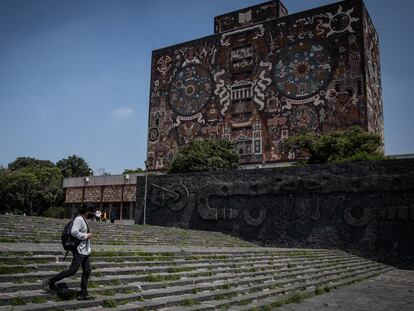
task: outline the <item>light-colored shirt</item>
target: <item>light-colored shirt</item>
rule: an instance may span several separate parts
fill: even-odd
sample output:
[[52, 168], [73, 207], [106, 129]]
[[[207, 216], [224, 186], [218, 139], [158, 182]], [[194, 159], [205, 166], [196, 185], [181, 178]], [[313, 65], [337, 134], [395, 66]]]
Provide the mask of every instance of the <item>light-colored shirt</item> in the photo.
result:
[[80, 244], [77, 248], [77, 250], [79, 254], [87, 256], [91, 254], [91, 243], [89, 239], [88, 238], [87, 225], [83, 217], [82, 216], [78, 216], [73, 220], [73, 225], [71, 231], [71, 235], [76, 238], [80, 240]]

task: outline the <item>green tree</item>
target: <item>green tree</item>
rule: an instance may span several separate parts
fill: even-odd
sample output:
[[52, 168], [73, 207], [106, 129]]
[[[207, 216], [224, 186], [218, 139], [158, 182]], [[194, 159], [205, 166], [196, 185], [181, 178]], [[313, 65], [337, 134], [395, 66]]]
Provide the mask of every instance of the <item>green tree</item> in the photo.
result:
[[285, 152], [299, 149], [304, 151], [309, 154], [308, 163], [336, 163], [361, 160], [378, 160], [387, 159], [381, 151], [382, 141], [380, 137], [376, 135], [368, 133], [358, 126], [354, 126], [345, 130], [327, 133], [317, 134], [313, 132], [298, 135], [294, 135], [286, 139], [283, 144], [283, 148]]
[[144, 173], [145, 171], [140, 168], [136, 168], [138, 169], [125, 169], [122, 174], [129, 174], [140, 173]]
[[226, 169], [236, 169], [239, 165], [239, 157], [234, 144], [227, 140], [213, 139], [207, 139], [203, 140], [194, 140], [180, 148], [168, 165], [168, 172], [171, 173], [193, 172], [200, 171], [208, 171]]
[[76, 155], [72, 155], [65, 159], [63, 159], [57, 162], [56, 165], [60, 170], [64, 178], [73, 177], [77, 177], [90, 176], [94, 175], [92, 170], [84, 159]]
[[30, 157], [18, 157], [16, 160], [8, 164], [8, 168], [13, 171], [29, 166], [40, 166], [53, 167], [54, 163], [48, 160], [40, 160]]
[[52, 206], [60, 205], [63, 201], [63, 195], [62, 182], [63, 178], [59, 168], [54, 166], [50, 167], [46, 160], [44, 167], [40, 165], [41, 162], [32, 161], [32, 163], [15, 170], [0, 168], [0, 213], [11, 212], [25, 213], [31, 215], [41, 215], [44, 211]]

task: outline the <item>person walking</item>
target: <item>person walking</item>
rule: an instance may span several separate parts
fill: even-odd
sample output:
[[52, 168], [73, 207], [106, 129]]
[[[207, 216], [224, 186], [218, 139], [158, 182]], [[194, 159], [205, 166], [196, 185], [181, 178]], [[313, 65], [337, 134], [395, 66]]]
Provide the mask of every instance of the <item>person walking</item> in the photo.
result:
[[113, 224], [116, 218], [116, 215], [114, 211], [112, 210], [110, 214], [110, 220], [112, 224]]
[[89, 231], [89, 227], [85, 218], [92, 218], [94, 214], [93, 208], [89, 206], [83, 205], [79, 209], [78, 216], [73, 220], [73, 224], [71, 230], [71, 235], [79, 241], [78, 246], [72, 252], [73, 256], [71, 264], [69, 268], [50, 278], [45, 280], [42, 285], [43, 289], [48, 292], [53, 291], [57, 289], [56, 284], [58, 281], [76, 274], [80, 266], [82, 266], [81, 289], [77, 296], [77, 300], [92, 300], [95, 298], [88, 294], [87, 286], [89, 278], [91, 274], [91, 261], [90, 257], [91, 251], [91, 240], [93, 236]]
[[96, 210], [95, 214], [95, 218], [96, 222], [100, 222], [101, 212], [100, 210]]
[[101, 215], [101, 221], [106, 223], [107, 218], [107, 214], [106, 210], [104, 210]]

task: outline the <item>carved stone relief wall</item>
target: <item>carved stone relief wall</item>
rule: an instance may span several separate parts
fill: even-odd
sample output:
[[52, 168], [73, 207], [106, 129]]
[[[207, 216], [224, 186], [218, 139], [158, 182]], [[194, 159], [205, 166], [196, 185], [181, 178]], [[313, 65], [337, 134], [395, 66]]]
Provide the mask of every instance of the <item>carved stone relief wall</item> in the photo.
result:
[[[414, 268], [414, 244], [412, 240], [414, 233], [414, 160], [391, 160], [393, 161], [352, 163], [337, 165], [314, 165], [296, 168], [242, 170], [211, 173], [160, 175], [162, 176], [148, 176], [147, 222], [154, 225], [171, 226], [203, 230], [221, 231], [264, 244], [282, 246], [331, 247], [357, 250], [363, 253], [397, 265]], [[144, 189], [144, 176], [137, 181], [137, 209], [136, 222], [142, 224]]]
[[[299, 152], [282, 153], [281, 144], [288, 136], [309, 131], [324, 132], [359, 125], [372, 132], [382, 134], [382, 117], [381, 86], [379, 66], [378, 37], [360, 0], [351, 0], [304, 12], [277, 18], [283, 8], [277, 0], [216, 18], [216, 27], [222, 27], [224, 17], [238, 17], [243, 12], [244, 25], [229, 24], [215, 35], [154, 51], [152, 57], [148, 149], [147, 159], [151, 170], [162, 170], [180, 146], [198, 138], [217, 137], [230, 140], [236, 144], [243, 164], [293, 160], [305, 156]], [[252, 20], [248, 21], [248, 11], [252, 13]], [[264, 17], [259, 23], [255, 18]]]

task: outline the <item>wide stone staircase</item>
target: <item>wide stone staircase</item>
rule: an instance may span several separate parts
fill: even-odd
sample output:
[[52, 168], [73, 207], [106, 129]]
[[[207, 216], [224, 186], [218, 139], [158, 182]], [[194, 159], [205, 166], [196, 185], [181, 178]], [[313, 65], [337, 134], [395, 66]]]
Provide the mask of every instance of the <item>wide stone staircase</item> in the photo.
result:
[[0, 215], [0, 310], [272, 310], [287, 303], [298, 302], [311, 296], [325, 293], [336, 288], [357, 282], [390, 271], [391, 267], [338, 250], [316, 249], [291, 249], [265, 248], [219, 233], [146, 226], [127, 226], [97, 223], [90, 224], [91, 229], [96, 235], [93, 241], [92, 274], [89, 283], [89, 293], [97, 298], [92, 301], [78, 301], [75, 297], [79, 287], [81, 271], [72, 278], [65, 279], [58, 285], [59, 289], [53, 293], [46, 293], [41, 288], [41, 281], [68, 267], [71, 260], [70, 254], [63, 262], [64, 252], [60, 244], [60, 233], [67, 221], [34, 217]]

